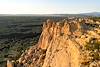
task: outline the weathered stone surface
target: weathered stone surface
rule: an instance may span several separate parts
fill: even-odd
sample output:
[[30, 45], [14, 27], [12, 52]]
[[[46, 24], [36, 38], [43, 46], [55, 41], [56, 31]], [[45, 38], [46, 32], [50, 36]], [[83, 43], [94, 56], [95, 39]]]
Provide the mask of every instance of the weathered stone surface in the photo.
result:
[[[93, 30], [84, 30], [87, 29], [83, 27], [86, 21], [86, 23], [89, 21], [93, 22], [91, 20], [87, 20], [81, 19], [82, 18], [73, 20], [72, 19], [60, 21], [61, 22], [55, 22], [51, 20], [47, 20], [43, 25], [43, 30], [41, 34], [40, 38], [37, 45], [36, 45], [32, 47], [23, 54], [22, 55], [18, 61], [18, 65], [20, 65], [24, 67], [24, 66], [27, 67], [82, 67], [81, 64], [86, 62], [87, 64], [89, 58], [88, 55], [89, 52], [85, 51], [83, 51], [84, 45], [87, 43], [85, 42], [89, 42], [89, 41], [92, 37], [96, 37], [96, 38], [100, 39], [100, 35]], [[90, 67], [94, 65], [92, 64], [90, 64]], [[84, 20], [84, 24], [83, 21], [83, 20]], [[82, 66], [85, 67], [87, 66]], [[96, 30], [98, 30], [97, 28]]]
[[[49, 30], [46, 29], [48, 28], [47, 26], [44, 27], [47, 27], [47, 28], [43, 29], [44, 32], [42, 32], [42, 35], [39, 41], [39, 46], [41, 49], [45, 49], [47, 50], [46, 52], [46, 56], [44, 62], [43, 67], [79, 67], [80, 63], [79, 62], [79, 55], [80, 57], [79, 48], [76, 46], [78, 46], [76, 42], [77, 41], [74, 41], [68, 38], [70, 38], [68, 35], [72, 36], [71, 35], [71, 34], [80, 29], [81, 29], [79, 25], [80, 24], [74, 23], [69, 23], [63, 22], [65, 23], [57, 23], [54, 25], [49, 24], [51, 25], [51, 29], [50, 26], [47, 24], [49, 27], [49, 28]], [[73, 31], [73, 27], [75, 27], [74, 29]], [[52, 21], [51, 23], [53, 23]]]

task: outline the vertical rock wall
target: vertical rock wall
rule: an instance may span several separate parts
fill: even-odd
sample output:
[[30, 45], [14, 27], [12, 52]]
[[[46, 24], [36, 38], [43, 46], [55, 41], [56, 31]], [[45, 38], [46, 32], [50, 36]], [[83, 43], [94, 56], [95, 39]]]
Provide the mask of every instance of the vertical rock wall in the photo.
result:
[[80, 54], [79, 50], [78, 45], [74, 39], [73, 41], [72, 34], [73, 34], [77, 31], [78, 32], [80, 32], [81, 26], [80, 28], [79, 23], [69, 23], [66, 21], [62, 23], [58, 23], [48, 20], [47, 21], [43, 26], [43, 31], [40, 38], [39, 43], [38, 41], [39, 48], [46, 50], [47, 50], [46, 53], [46, 55], [43, 66], [41, 67], [79, 67], [80, 65], [80, 63], [79, 58]]

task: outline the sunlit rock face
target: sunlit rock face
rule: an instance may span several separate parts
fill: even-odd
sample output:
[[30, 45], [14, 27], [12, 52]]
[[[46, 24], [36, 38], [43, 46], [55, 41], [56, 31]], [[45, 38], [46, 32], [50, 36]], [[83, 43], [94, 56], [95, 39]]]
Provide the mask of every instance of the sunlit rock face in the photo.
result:
[[40, 48], [48, 51], [46, 51], [46, 56], [42, 67], [78, 67], [80, 66], [79, 59], [80, 54], [79, 49], [79, 45], [75, 42], [77, 41], [75, 41], [71, 38], [72, 34], [76, 34], [73, 32], [80, 32], [80, 28], [81, 29], [79, 24], [77, 23], [68, 23], [67, 21], [59, 23], [58, 21], [58, 23], [48, 20], [47, 21], [43, 26], [43, 31], [40, 38], [38, 45], [39, 45], [39, 49]]
[[57, 38], [61, 36], [65, 36], [64, 37], [68, 35], [73, 35], [73, 34], [77, 36], [81, 35], [81, 28], [80, 23], [75, 22], [77, 23], [73, 22], [66, 22], [68, 21], [62, 22], [57, 22], [59, 23], [55, 22], [51, 21], [52, 20], [47, 20], [46, 24], [45, 22], [43, 26], [43, 31], [40, 38], [38, 43], [40, 48], [45, 49], [47, 49], [48, 45], [50, 42], [51, 41], [53, 41], [51, 40]]
[[[37, 44], [38, 45], [33, 46], [28, 50], [25, 51], [17, 61], [18, 64], [16, 65], [19, 67], [82, 67], [82, 65], [83, 62], [87, 63], [88, 59], [87, 60], [88, 56], [87, 57], [85, 56], [89, 53], [83, 54], [82, 55], [84, 46], [85, 45], [87, 41], [88, 42], [90, 38], [94, 37], [98, 37], [96, 38], [100, 39], [99, 33], [98, 35], [95, 31], [91, 30], [87, 30], [83, 27], [85, 23], [86, 20], [82, 21], [83, 19], [68, 21], [70, 20], [64, 20], [59, 22], [55, 22], [49, 19], [45, 22], [44, 22], [41, 35]], [[83, 67], [87, 67], [85, 66], [83, 66]]]

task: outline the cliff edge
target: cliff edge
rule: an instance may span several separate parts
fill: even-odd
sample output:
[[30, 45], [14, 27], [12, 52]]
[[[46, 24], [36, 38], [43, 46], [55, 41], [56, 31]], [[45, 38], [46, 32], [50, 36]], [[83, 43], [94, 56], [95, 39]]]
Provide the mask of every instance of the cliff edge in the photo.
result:
[[[86, 23], [86, 20], [82, 19], [68, 20], [64, 19], [66, 20], [63, 20], [59, 22], [55, 22], [51, 20], [47, 20], [43, 25], [43, 30], [40, 37], [38, 42], [37, 45], [30, 47], [30, 49], [25, 51], [17, 61], [16, 60], [15, 66], [20, 67], [82, 67], [82, 63], [84, 63], [88, 62], [86, 58], [87, 58], [85, 54], [83, 54], [84, 50], [84, 46], [86, 43], [87, 41], [88, 43], [91, 38], [93, 38], [100, 39], [100, 35], [97, 33], [100, 33], [100, 29], [98, 27], [96, 28], [97, 30], [96, 32], [88, 27], [88, 23]], [[85, 67], [84, 64], [83, 67]], [[7, 66], [9, 67], [9, 65]]]

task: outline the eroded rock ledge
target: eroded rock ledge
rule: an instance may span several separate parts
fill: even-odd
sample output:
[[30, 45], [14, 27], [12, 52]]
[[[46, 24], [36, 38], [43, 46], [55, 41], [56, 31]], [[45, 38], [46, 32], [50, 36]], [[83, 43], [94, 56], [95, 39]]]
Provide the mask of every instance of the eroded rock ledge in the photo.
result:
[[[21, 57], [16, 61], [15, 66], [20, 67], [80, 67], [82, 62], [84, 62], [84, 58], [82, 54], [82, 49], [85, 43], [92, 37], [97, 37], [99, 40], [100, 36], [97, 33], [87, 28], [89, 27], [86, 25], [86, 21], [88, 20], [80, 19], [76, 19], [78, 20], [73, 20], [67, 21], [69, 20], [63, 20], [59, 22], [55, 22], [51, 20], [47, 20], [43, 25], [43, 30], [41, 34], [40, 38], [37, 45], [36, 45], [32, 47], [24, 53], [23, 53]], [[8, 67], [10, 67], [12, 66], [10, 66], [9, 66], [9, 62], [8, 65]], [[11, 67], [14, 67], [14, 64], [13, 66]], [[90, 34], [91, 32], [91, 36]]]

